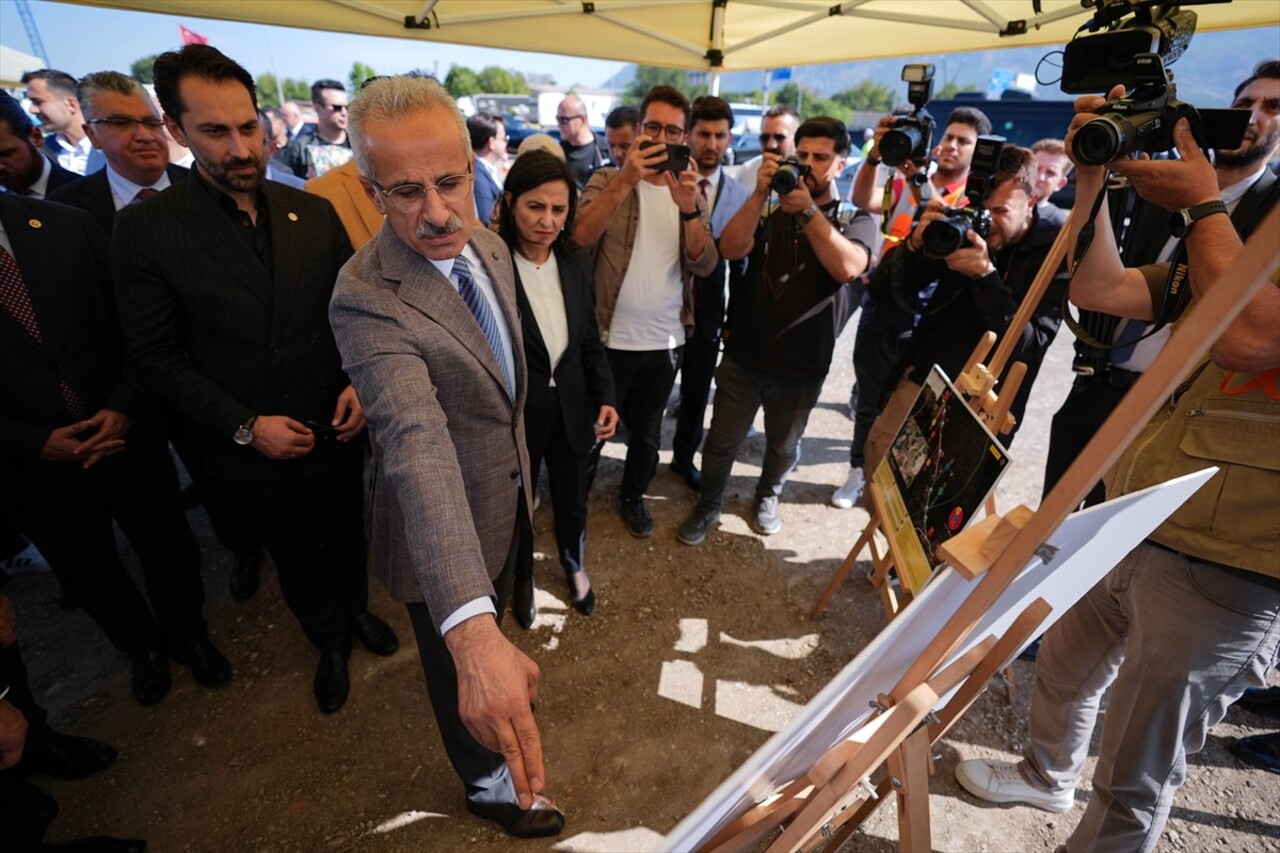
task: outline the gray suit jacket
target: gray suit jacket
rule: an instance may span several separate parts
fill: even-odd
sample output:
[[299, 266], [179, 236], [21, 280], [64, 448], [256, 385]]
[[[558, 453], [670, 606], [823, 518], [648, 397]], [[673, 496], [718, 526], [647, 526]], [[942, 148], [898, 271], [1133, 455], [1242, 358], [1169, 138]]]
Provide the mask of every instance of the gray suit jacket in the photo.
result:
[[374, 568], [396, 600], [426, 603], [437, 628], [447, 616], [470, 600], [495, 594], [493, 583], [503, 569], [516, 526], [517, 482], [531, 483], [522, 417], [526, 392], [526, 371], [511, 263], [506, 246], [496, 235], [476, 227], [470, 241], [494, 284], [511, 335], [517, 397], [513, 402], [507, 393], [499, 365], [481, 329], [450, 281], [398, 239], [390, 226], [386, 226], [343, 267], [331, 300], [330, 319], [346, 368], [365, 409], [374, 451], [372, 538]]

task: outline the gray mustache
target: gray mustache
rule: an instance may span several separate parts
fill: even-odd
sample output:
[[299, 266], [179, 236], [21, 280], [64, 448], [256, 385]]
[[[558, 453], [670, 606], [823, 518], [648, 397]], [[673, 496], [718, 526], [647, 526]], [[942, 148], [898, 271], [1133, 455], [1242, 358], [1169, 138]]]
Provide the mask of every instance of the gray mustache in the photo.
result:
[[452, 214], [443, 225], [437, 226], [427, 221], [419, 221], [416, 230], [416, 237], [423, 238], [440, 237], [455, 233], [463, 228], [464, 223], [458, 215]]

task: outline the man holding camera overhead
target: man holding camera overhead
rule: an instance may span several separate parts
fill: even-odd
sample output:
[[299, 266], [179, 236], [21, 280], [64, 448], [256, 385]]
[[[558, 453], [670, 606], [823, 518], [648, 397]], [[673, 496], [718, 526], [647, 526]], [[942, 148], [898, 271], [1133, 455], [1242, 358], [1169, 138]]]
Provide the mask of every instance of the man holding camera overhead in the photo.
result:
[[[1061, 226], [1039, 218], [1035, 206], [1036, 159], [1030, 150], [1004, 144], [1000, 137], [978, 138], [966, 192], [970, 203], [964, 209], [948, 208], [935, 198], [900, 249], [890, 256], [888, 275], [878, 276], [872, 288], [899, 292], [873, 293], [881, 302], [910, 297], [936, 281], [936, 286], [910, 344], [884, 386], [893, 389], [870, 431], [865, 448], [866, 475], [869, 480], [898, 432], [933, 364], [954, 381], [985, 331], [1002, 335], [1038, 272]], [[1066, 283], [1066, 270], [1059, 270], [1022, 333], [1009, 361], [1024, 361], [1028, 372], [1009, 410], [1019, 423], [1039, 366], [1062, 321], [1060, 307]]]
[[[753, 527], [764, 536], [779, 531], [778, 497], [787, 478], [799, 459], [801, 438], [829, 368], [851, 281], [867, 268], [877, 236], [872, 217], [837, 198], [835, 182], [851, 146], [842, 121], [821, 116], [802, 123], [795, 133], [796, 157], [783, 159], [766, 151], [752, 193], [720, 235], [720, 248], [727, 259], [750, 257], [745, 278], [730, 294], [724, 355], [717, 371], [712, 423], [703, 447], [703, 469], [699, 503], [677, 531], [678, 540], [688, 545], [700, 544], [718, 519], [732, 464], [758, 410], [764, 406], [766, 451], [756, 489]], [[779, 197], [777, 209], [766, 209], [772, 191]]]
[[694, 276], [709, 276], [717, 265], [718, 254], [710, 232], [709, 210], [698, 189], [699, 172], [691, 166], [686, 141], [690, 106], [686, 96], [670, 86], [654, 86], [641, 103], [641, 133], [634, 141], [621, 168], [603, 167], [593, 173], [581, 195], [573, 237], [580, 246], [592, 247], [595, 259], [596, 317], [614, 378], [620, 413], [628, 431], [628, 448], [620, 491], [620, 511], [630, 533], [639, 539], [652, 535], [653, 523], [643, 497], [657, 467], [662, 417], [680, 365], [687, 327], [693, 326], [690, 298]]

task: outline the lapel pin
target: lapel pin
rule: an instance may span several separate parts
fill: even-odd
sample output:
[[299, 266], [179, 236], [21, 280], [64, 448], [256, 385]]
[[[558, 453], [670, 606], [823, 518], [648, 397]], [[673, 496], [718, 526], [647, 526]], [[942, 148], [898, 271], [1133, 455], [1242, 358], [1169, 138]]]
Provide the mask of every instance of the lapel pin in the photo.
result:
[[36, 229], [42, 228], [43, 224], [40, 220], [34, 218], [29, 220], [28, 224], [31, 228]]
[[295, 222], [299, 220], [297, 214], [292, 211], [287, 214], [288, 220]]

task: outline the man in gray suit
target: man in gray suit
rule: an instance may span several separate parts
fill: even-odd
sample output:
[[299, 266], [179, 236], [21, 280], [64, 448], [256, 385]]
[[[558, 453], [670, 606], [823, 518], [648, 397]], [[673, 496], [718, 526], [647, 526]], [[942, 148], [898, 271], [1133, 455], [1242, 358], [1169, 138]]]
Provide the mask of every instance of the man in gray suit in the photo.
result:
[[434, 711], [449, 759], [466, 786], [468, 809], [519, 837], [555, 835], [563, 828], [563, 815], [538, 795], [545, 782], [540, 739], [532, 711], [539, 677], [536, 665], [502, 636], [498, 626], [511, 590], [519, 529], [528, 525], [531, 507], [523, 485], [531, 481], [522, 425], [526, 374], [510, 257], [500, 238], [474, 227], [473, 158], [467, 127], [448, 93], [433, 79], [391, 76], [368, 84], [353, 105], [349, 127], [363, 187], [386, 220], [381, 231], [341, 269], [329, 313], [345, 368], [364, 404], [374, 450], [375, 477], [372, 528], [375, 567], [396, 599], [406, 603], [416, 635]]

